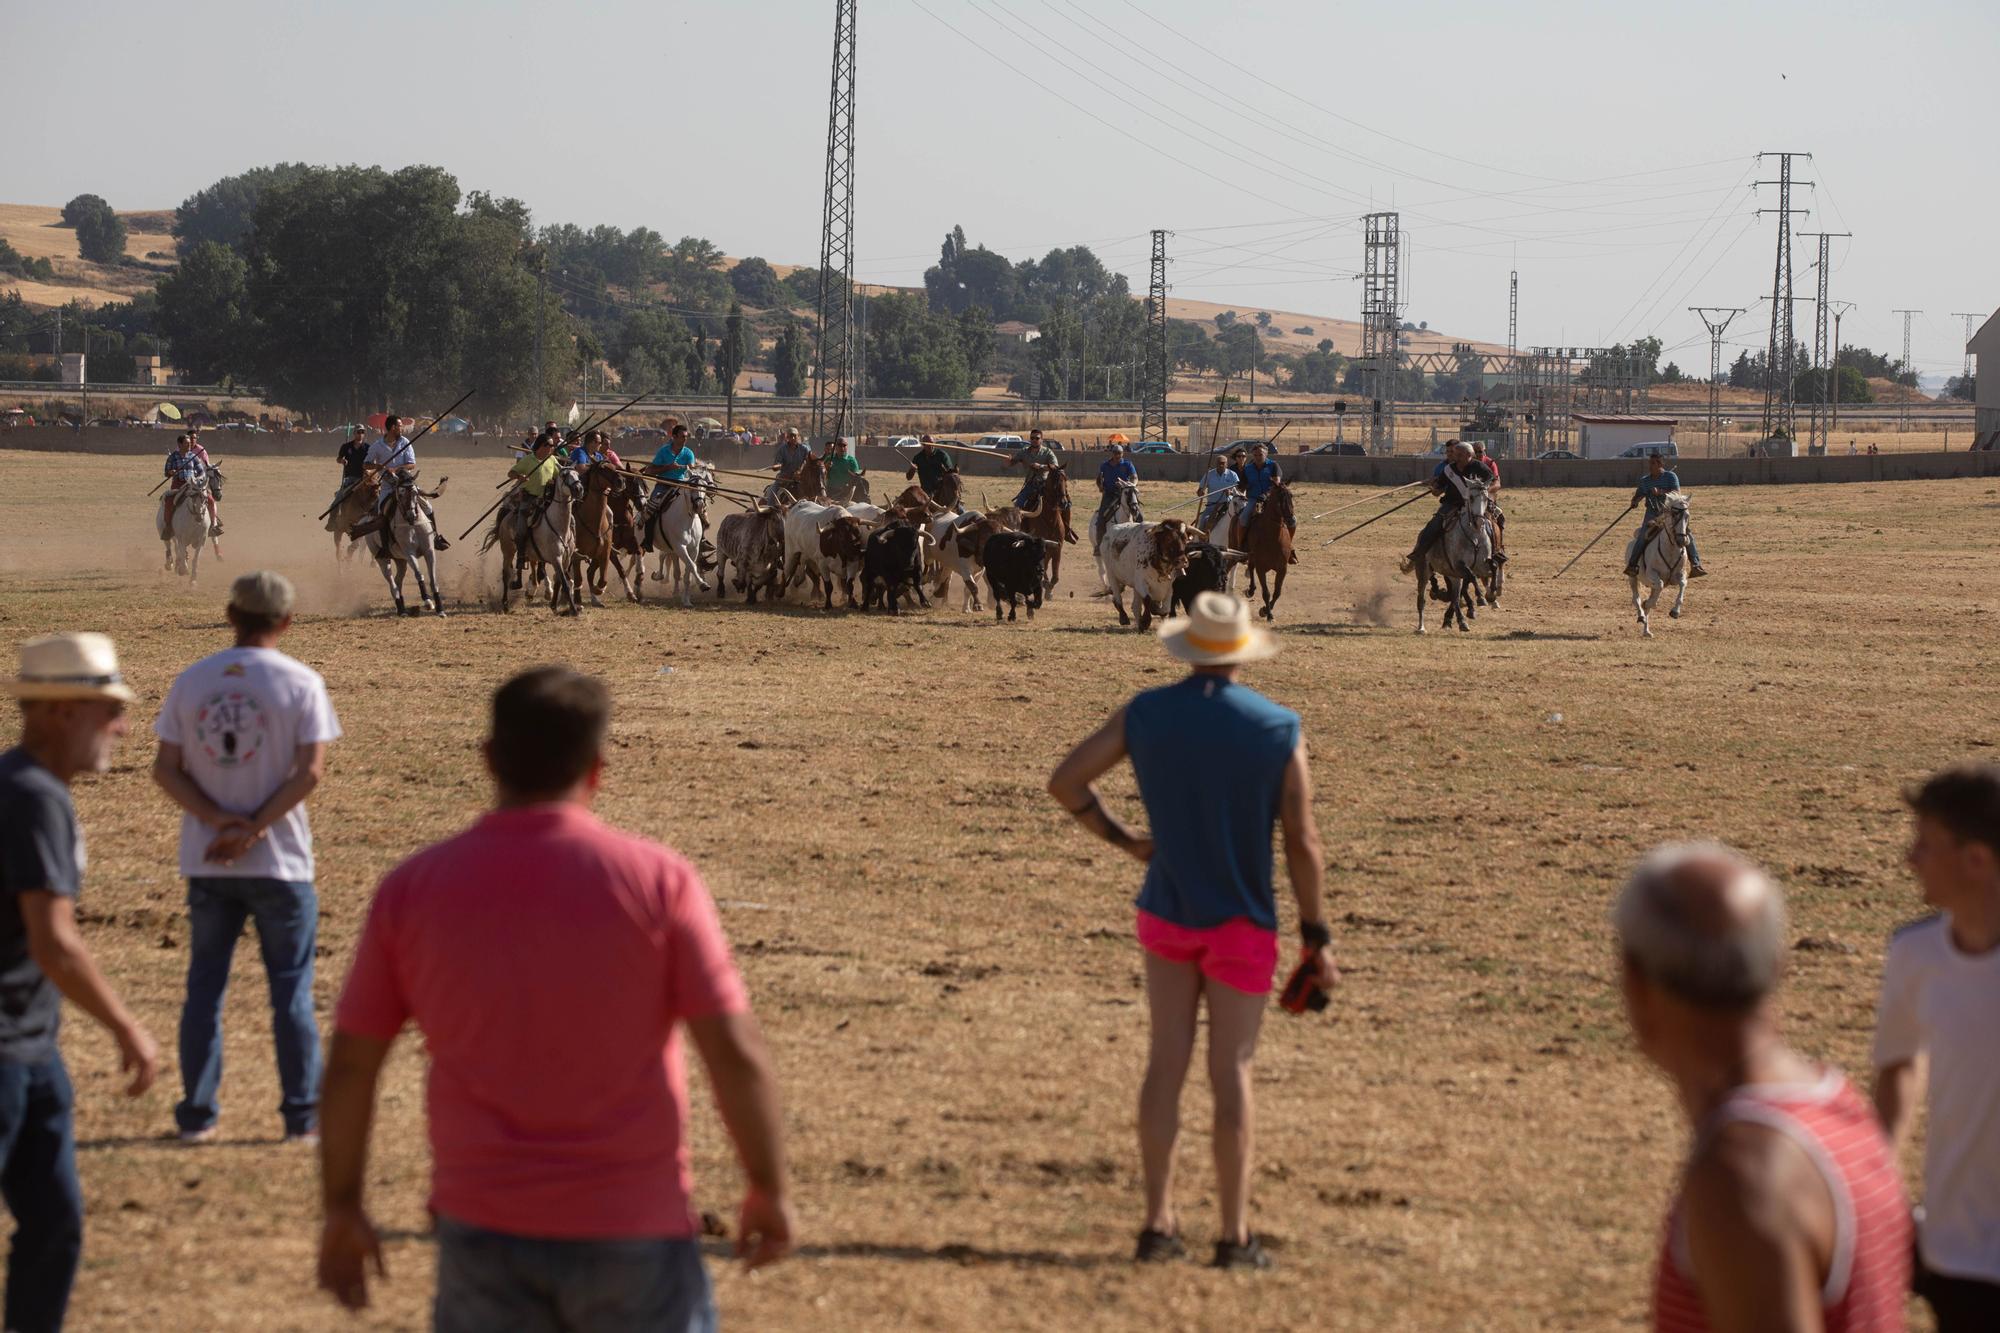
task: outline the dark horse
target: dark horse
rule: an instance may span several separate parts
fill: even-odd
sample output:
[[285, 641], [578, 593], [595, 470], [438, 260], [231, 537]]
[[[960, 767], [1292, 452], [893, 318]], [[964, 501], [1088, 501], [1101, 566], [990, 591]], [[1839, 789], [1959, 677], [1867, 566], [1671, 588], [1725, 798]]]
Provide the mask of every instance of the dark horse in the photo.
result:
[[1258, 614], [1268, 620], [1274, 619], [1274, 607], [1280, 597], [1292, 556], [1292, 537], [1290, 526], [1294, 519], [1293, 499], [1288, 483], [1279, 481], [1265, 494], [1247, 524], [1243, 549], [1247, 552], [1245, 596], [1260, 595], [1263, 603]]

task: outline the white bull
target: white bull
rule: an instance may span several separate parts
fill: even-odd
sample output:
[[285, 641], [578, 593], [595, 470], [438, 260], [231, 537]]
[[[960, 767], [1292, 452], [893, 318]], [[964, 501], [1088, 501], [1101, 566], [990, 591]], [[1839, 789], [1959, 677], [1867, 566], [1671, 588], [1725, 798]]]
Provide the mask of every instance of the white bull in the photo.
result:
[[957, 575], [963, 586], [962, 610], [975, 611], [983, 609], [978, 583], [981, 572], [971, 555], [961, 553], [954, 535], [960, 527], [976, 522], [982, 517], [979, 511], [969, 510], [962, 514], [947, 513], [933, 518], [928, 525], [932, 541], [926, 556], [926, 577], [933, 585], [933, 595], [941, 601], [947, 599], [952, 576]]
[[849, 543], [854, 549], [846, 555], [827, 552], [824, 538], [829, 530], [844, 520], [852, 520], [863, 529], [866, 523], [842, 506], [811, 501], [800, 501], [787, 510], [784, 517], [784, 539], [785, 561], [781, 587], [787, 593], [803, 578], [809, 578], [816, 595], [824, 586], [829, 604], [834, 586], [846, 587], [851, 602], [853, 581], [860, 573], [862, 552], [858, 541]]
[[1136, 593], [1138, 624], [1141, 629], [1148, 628], [1154, 614], [1162, 614], [1172, 600], [1174, 578], [1185, 571], [1187, 560], [1185, 530], [1171, 521], [1153, 525], [1131, 522], [1114, 524], [1105, 530], [1095, 559], [1102, 584], [1111, 594], [1122, 625], [1133, 623], [1123, 601], [1128, 588]]

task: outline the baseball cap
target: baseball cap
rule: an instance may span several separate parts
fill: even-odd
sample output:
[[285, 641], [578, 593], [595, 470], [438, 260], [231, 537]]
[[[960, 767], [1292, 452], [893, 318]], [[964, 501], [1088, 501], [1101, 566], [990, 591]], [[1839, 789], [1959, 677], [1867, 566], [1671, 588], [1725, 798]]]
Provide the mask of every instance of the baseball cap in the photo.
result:
[[232, 583], [229, 605], [249, 614], [277, 618], [291, 614], [295, 604], [295, 593], [292, 583], [281, 574], [271, 571], [255, 571], [239, 577]]

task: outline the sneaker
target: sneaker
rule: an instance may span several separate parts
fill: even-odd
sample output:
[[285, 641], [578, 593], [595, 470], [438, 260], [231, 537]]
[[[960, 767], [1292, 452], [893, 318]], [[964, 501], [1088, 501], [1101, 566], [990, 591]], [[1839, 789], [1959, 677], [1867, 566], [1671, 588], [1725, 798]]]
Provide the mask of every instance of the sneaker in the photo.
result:
[[1267, 1270], [1273, 1267], [1273, 1261], [1255, 1236], [1251, 1235], [1248, 1240], [1240, 1244], [1229, 1241], [1218, 1241], [1215, 1246], [1214, 1257], [1210, 1266], [1219, 1269], [1242, 1269]]
[[1168, 1262], [1185, 1257], [1186, 1253], [1185, 1245], [1177, 1234], [1146, 1228], [1139, 1233], [1134, 1258], [1138, 1264]]
[[1696, 578], [1707, 577], [1709, 572], [1702, 566], [1696, 564], [1691, 567], [1690, 572], [1690, 578]]
[[211, 535], [217, 537], [224, 535], [224, 529], [222, 524], [218, 520], [212, 524]]
[[287, 1131], [283, 1137], [282, 1142], [287, 1145], [295, 1145], [318, 1146], [321, 1137], [320, 1131], [316, 1128], [299, 1131]]
[[201, 1129], [183, 1129], [179, 1131], [178, 1139], [181, 1144], [191, 1146], [210, 1142], [218, 1136], [219, 1130], [217, 1126], [211, 1125]]

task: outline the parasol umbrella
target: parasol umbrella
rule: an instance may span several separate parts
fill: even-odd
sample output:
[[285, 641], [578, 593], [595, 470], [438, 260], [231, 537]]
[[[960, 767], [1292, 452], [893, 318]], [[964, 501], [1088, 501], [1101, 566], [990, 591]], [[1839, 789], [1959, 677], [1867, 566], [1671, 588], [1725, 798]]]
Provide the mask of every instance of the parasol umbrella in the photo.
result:
[[1128, 436], [1121, 432], [1114, 432], [1108, 438], [1108, 443], [1117, 444], [1129, 444], [1131, 442]]
[[384, 429], [388, 418], [385, 413], [378, 412], [369, 415], [365, 419], [366, 424], [372, 429], [379, 431]]
[[163, 419], [177, 421], [182, 419], [182, 413], [175, 405], [169, 402], [162, 402], [157, 405], [155, 411]]

